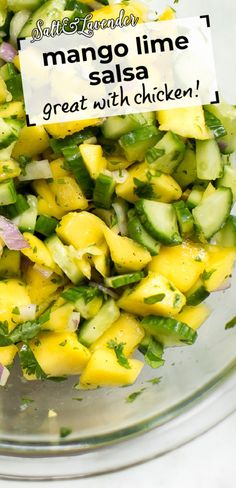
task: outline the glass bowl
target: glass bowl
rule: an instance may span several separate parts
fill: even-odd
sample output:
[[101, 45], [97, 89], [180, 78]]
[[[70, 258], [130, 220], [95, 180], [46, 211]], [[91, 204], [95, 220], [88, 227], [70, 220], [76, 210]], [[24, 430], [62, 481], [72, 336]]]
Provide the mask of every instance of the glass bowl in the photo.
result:
[[[195, 345], [167, 349], [165, 353], [165, 365], [155, 370], [146, 366], [135, 385], [128, 387], [90, 391], [79, 391], [74, 388], [77, 377], [63, 382], [41, 381], [22, 382], [18, 368], [14, 368], [7, 386], [1, 390], [0, 403], [0, 454], [9, 456], [0, 463], [0, 476], [11, 477], [29, 478], [28, 462], [31, 467], [32, 479], [48, 479], [83, 476], [115, 470], [146, 460], [175, 448], [203, 432], [233, 411], [236, 406], [236, 364], [235, 353], [236, 327], [225, 331], [225, 323], [235, 315], [236, 283], [235, 279], [230, 289], [213, 293], [208, 302], [212, 310], [211, 316], [199, 330], [199, 336]], [[59, 436], [61, 427], [71, 429], [71, 434], [63, 438]], [[127, 401], [128, 396], [135, 391], [140, 393], [132, 403]], [[14, 455], [28, 458], [17, 467]], [[53, 456], [42, 464], [39, 458]], [[129, 439], [138, 435], [142, 436], [134, 441]], [[54, 456], [66, 456], [66, 462], [59, 458]]]

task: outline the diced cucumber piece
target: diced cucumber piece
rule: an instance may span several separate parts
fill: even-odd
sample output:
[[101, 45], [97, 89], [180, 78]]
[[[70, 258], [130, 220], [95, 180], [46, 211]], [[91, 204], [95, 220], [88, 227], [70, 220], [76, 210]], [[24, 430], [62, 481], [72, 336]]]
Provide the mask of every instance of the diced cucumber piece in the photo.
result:
[[158, 341], [165, 346], [176, 346], [185, 344], [192, 345], [196, 340], [197, 336], [197, 332], [190, 328], [188, 325], [173, 318], [169, 318], [151, 315], [144, 318], [141, 322], [141, 324], [146, 332], [154, 337]]
[[208, 128], [212, 130], [213, 133], [215, 138], [218, 138], [226, 135], [228, 133], [227, 132], [220, 119], [216, 117], [213, 113], [209, 112], [205, 107], [204, 111], [205, 121]]
[[33, 195], [28, 195], [27, 198], [28, 208], [22, 213], [14, 219], [13, 220], [13, 221], [18, 227], [21, 232], [34, 232], [36, 223], [37, 215], [37, 210], [38, 204], [37, 197]]
[[39, 179], [48, 179], [52, 178], [52, 174], [50, 166], [48, 160], [42, 160], [38, 161], [34, 161], [30, 162], [25, 166], [24, 171], [19, 177], [20, 182], [21, 181], [29, 181]]
[[79, 186], [84, 194], [87, 198], [91, 198], [93, 191], [93, 182], [85, 165], [79, 149], [77, 146], [69, 146], [61, 150], [65, 158], [65, 162], [67, 167], [71, 170], [75, 177]]
[[111, 176], [101, 173], [96, 180], [94, 189], [93, 194], [93, 201], [95, 205], [95, 206], [106, 209], [110, 209], [112, 203], [112, 199], [114, 194], [116, 183], [114, 179]]
[[119, 309], [113, 299], [109, 299], [102, 307], [96, 315], [96, 316], [89, 320], [84, 322], [79, 329], [78, 334], [78, 338], [81, 343], [88, 347], [100, 337], [119, 317], [120, 313]]
[[16, 201], [15, 203], [8, 206], [6, 210], [7, 210], [8, 217], [12, 219], [23, 213], [23, 212], [29, 208], [29, 205], [25, 196], [21, 194], [17, 194]]
[[21, 31], [19, 37], [27, 37], [31, 36], [32, 31], [36, 26], [38, 19], [44, 20], [44, 28], [49, 26], [53, 20], [61, 20], [63, 17], [63, 12], [65, 8], [66, 4], [66, 0], [49, 0], [40, 7], [31, 15]]
[[201, 186], [196, 186], [198, 185], [194, 186], [186, 202], [189, 209], [192, 209], [199, 205], [201, 201], [203, 196], [204, 190]]
[[184, 189], [194, 182], [197, 178], [196, 155], [194, 151], [190, 148], [187, 148], [185, 152], [183, 160], [180, 163], [174, 171], [172, 175], [173, 178], [178, 182], [182, 189]]
[[174, 170], [182, 160], [184, 156], [185, 150], [185, 145], [179, 136], [170, 131], [169, 130], [155, 146], [147, 151], [146, 156], [147, 162], [155, 167], [155, 169], [167, 174], [172, 174]]
[[8, 9], [14, 12], [18, 12], [24, 10], [28, 10], [33, 11], [40, 7], [44, 1], [45, 0], [8, 0]]
[[8, 80], [5, 82], [8, 90], [11, 94], [14, 101], [21, 100], [23, 99], [23, 94], [22, 81], [21, 74], [17, 73], [17, 74], [13, 76]]
[[158, 254], [160, 249], [160, 243], [155, 240], [152, 236], [147, 233], [145, 229], [141, 223], [139, 218], [135, 215], [134, 215], [128, 219], [128, 233], [131, 238], [147, 249], [150, 253], [153, 256]]
[[232, 215], [230, 215], [226, 221], [223, 227], [215, 234], [214, 239], [216, 240], [216, 244], [222, 247], [236, 247], [236, 216]]
[[196, 140], [196, 153], [197, 173], [197, 177], [202, 180], [214, 180], [218, 178], [222, 175], [223, 169], [223, 164], [220, 151], [217, 142], [213, 138], [208, 140]]
[[17, 194], [15, 188], [13, 179], [8, 179], [10, 180], [5, 180], [4, 182], [0, 183], [0, 206], [3, 206], [12, 204], [16, 202], [17, 198]]
[[17, 140], [21, 126], [21, 122], [18, 121], [14, 119], [6, 118], [5, 119], [1, 118], [0, 119], [0, 149], [6, 148], [13, 142]]
[[210, 294], [205, 287], [204, 282], [203, 282], [200, 277], [199, 279], [185, 295], [187, 300], [187, 305], [196, 306], [206, 299]]
[[147, 125], [155, 125], [155, 112], [146, 112], [148, 113], [132, 114], [122, 116], [118, 116], [108, 117], [104, 122], [101, 127], [102, 132], [105, 138], [114, 140], [119, 138], [123, 135], [134, 130], [139, 128], [140, 126]]
[[126, 116], [118, 116], [108, 117], [102, 125], [101, 128], [103, 135], [108, 139], [114, 139], [114, 140], [119, 138], [124, 134], [131, 131], [136, 129], [139, 125], [139, 124], [128, 115]]
[[130, 132], [124, 135], [119, 139], [119, 143], [124, 152], [127, 159], [129, 162], [141, 161], [144, 159], [146, 152], [149, 148], [155, 145], [161, 137], [162, 133], [154, 126], [144, 126], [132, 132]]
[[136, 203], [136, 209], [141, 221], [147, 231], [155, 238], [162, 243], [168, 245], [179, 245], [182, 241], [178, 229], [176, 216], [174, 208], [171, 204], [141, 199]]
[[47, 237], [49, 237], [55, 230], [58, 224], [58, 220], [56, 218], [45, 215], [39, 215], [37, 220], [35, 230], [41, 234]]
[[227, 133], [225, 136], [218, 138], [218, 142], [220, 149], [223, 154], [228, 154], [233, 153], [236, 149], [236, 110], [235, 106], [229, 105], [226, 103], [217, 104], [211, 105], [206, 106], [207, 110], [218, 118], [219, 118], [225, 129]]
[[45, 245], [46, 244], [55, 262], [62, 270], [69, 279], [75, 284], [79, 283], [83, 279], [83, 275], [81, 271], [77, 265], [75, 261], [71, 256], [68, 247], [63, 245], [63, 244], [57, 236], [56, 234], [52, 235], [52, 236], [45, 240]]
[[99, 311], [103, 303], [103, 297], [102, 292], [98, 288], [94, 287], [84, 286], [76, 287], [69, 288], [63, 292], [61, 296], [66, 300], [70, 302], [74, 303], [75, 310], [79, 312], [84, 319], [89, 319], [95, 316]]
[[131, 273], [110, 277], [105, 278], [105, 284], [107, 287], [116, 288], [122, 287], [130, 284], [138, 282], [143, 278], [144, 278], [144, 273], [141, 271], [137, 272]]
[[55, 154], [59, 153], [58, 154], [62, 153], [62, 151], [68, 147], [74, 147], [88, 141], [93, 138], [96, 134], [97, 130], [97, 127], [89, 127], [82, 130], [66, 137], [62, 139], [57, 139], [51, 138], [49, 142], [50, 146]]
[[218, 189], [193, 209], [192, 212], [197, 228], [202, 238], [208, 240], [218, 231], [227, 219], [230, 213], [233, 201], [232, 197], [232, 193], [230, 189], [222, 187]]
[[153, 337], [146, 334], [146, 335], [138, 347], [139, 350], [144, 356], [145, 361], [150, 367], [155, 368], [161, 367], [164, 363], [163, 355], [164, 351], [164, 349], [163, 345], [158, 342]]
[[112, 206], [114, 208], [115, 212], [115, 216], [117, 220], [117, 224], [120, 234], [123, 236], [127, 235], [128, 230], [127, 227], [127, 223], [128, 205], [126, 201], [121, 198], [118, 197], [113, 201]]
[[3, 278], [17, 276], [21, 275], [20, 274], [20, 255], [21, 257], [20, 251], [9, 250], [7, 247], [4, 247], [1, 258], [0, 259], [0, 277]]
[[217, 182], [217, 186], [219, 187], [223, 186], [224, 187], [230, 188], [232, 192], [234, 201], [236, 200], [236, 170], [230, 166], [229, 165], [225, 165], [224, 168], [224, 173], [222, 177]]
[[194, 221], [192, 215], [190, 211], [183, 201], [178, 201], [180, 202], [176, 202], [173, 204], [176, 212], [177, 219], [179, 226], [181, 235], [185, 237], [191, 234], [193, 230], [194, 226]]

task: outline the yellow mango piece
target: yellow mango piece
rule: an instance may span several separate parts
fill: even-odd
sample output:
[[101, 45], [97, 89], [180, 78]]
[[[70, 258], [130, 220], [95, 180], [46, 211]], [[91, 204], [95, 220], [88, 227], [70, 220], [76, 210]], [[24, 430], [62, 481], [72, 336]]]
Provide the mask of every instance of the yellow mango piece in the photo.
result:
[[174, 108], [176, 109], [162, 110], [157, 112], [157, 118], [160, 125], [159, 129], [165, 131], [172, 131], [177, 134], [183, 137], [193, 138], [201, 140], [209, 139], [213, 137], [210, 131], [207, 127], [205, 121], [203, 109], [201, 106], [193, 106], [195, 107]]
[[10, 178], [14, 178], [19, 176], [21, 172], [21, 170], [19, 165], [16, 161], [10, 160], [6, 160], [8, 161], [0, 161], [0, 181], [3, 181]]
[[11, 365], [12, 365], [14, 358], [18, 351], [17, 347], [13, 344], [14, 345], [3, 346], [5, 347], [0, 347], [0, 362], [3, 366], [7, 367]]
[[13, 60], [13, 61], [14, 66], [19, 70], [17, 71], [21, 71], [20, 66], [20, 64], [19, 55], [16, 55]]
[[206, 199], [216, 191], [215, 187], [211, 184], [213, 183], [209, 183], [206, 188], [203, 194], [201, 202], [202, 202]]
[[1, 76], [0, 77], [0, 103], [3, 103], [7, 101], [11, 100], [11, 96], [7, 89], [6, 83], [5, 82]]
[[71, 212], [69, 213], [62, 218], [58, 227], [56, 231], [59, 237], [67, 244], [73, 245], [76, 249], [80, 250], [92, 245], [96, 245], [100, 243], [103, 239], [103, 229], [105, 225], [101, 219], [94, 215], [85, 211], [79, 212], [81, 213]]
[[199, 245], [185, 240], [181, 245], [170, 247], [161, 247], [159, 254], [153, 258], [148, 267], [150, 271], [156, 272], [161, 274], [174, 283], [179, 290], [184, 293], [188, 291], [195, 283], [203, 271], [205, 267], [208, 255], [205, 249]]
[[49, 147], [49, 138], [43, 126], [36, 126], [30, 127], [24, 126], [20, 132], [19, 138], [16, 143], [13, 149], [12, 154], [12, 158], [18, 159], [20, 155], [23, 155], [31, 158], [42, 153], [44, 151]]
[[23, 104], [23, 102], [19, 101], [11, 101], [13, 102], [8, 102], [0, 105], [0, 117], [5, 118], [6, 118], [14, 116], [20, 119], [24, 118], [25, 114]]
[[53, 259], [48, 249], [44, 243], [39, 238], [32, 234], [28, 232], [24, 232], [23, 234], [30, 247], [21, 250], [21, 252], [33, 262], [46, 267], [55, 271], [56, 273], [61, 274], [60, 270], [53, 260]]
[[20, 251], [9, 250], [8, 248], [4, 247], [4, 249], [0, 258], [0, 277], [5, 279], [7, 277], [15, 277], [20, 275], [20, 260], [21, 262], [20, 255]]
[[[0, 321], [8, 320], [9, 330], [14, 329], [18, 320], [19, 316], [12, 313], [12, 310], [16, 307], [28, 306], [31, 302], [28, 292], [27, 288], [24, 283], [17, 279], [7, 279], [9, 280], [0, 281]], [[13, 318], [15, 322], [12, 322], [12, 318]]]
[[66, 213], [65, 209], [62, 208], [56, 203], [55, 196], [50, 189], [49, 184], [44, 180], [38, 180], [33, 183], [33, 187], [35, 191], [38, 195], [38, 214], [41, 215], [47, 215], [52, 216], [59, 219]]
[[71, 135], [76, 132], [78, 132], [85, 128], [89, 126], [97, 125], [100, 121], [100, 119], [96, 118], [91, 119], [74, 121], [59, 123], [49, 124], [45, 126], [46, 131], [52, 136], [56, 138], [64, 138], [69, 135]]
[[98, 245], [97, 246], [100, 251], [101, 249], [102, 254], [100, 255], [96, 255], [92, 256], [92, 261], [96, 270], [104, 277], [108, 277], [110, 272], [109, 253], [109, 249], [105, 240]]
[[107, 166], [107, 162], [105, 157], [103, 157], [102, 147], [103, 146], [99, 145], [87, 144], [85, 143], [80, 145], [80, 151], [81, 155], [91, 177], [91, 178], [96, 179], [99, 175]]
[[64, 284], [63, 279], [53, 274], [48, 277], [46, 277], [32, 265], [30, 265], [25, 269], [24, 276], [26, 281], [27, 287], [27, 291], [29, 295], [31, 302], [38, 305], [41, 303], [46, 301], [48, 297], [54, 295], [58, 288]]
[[121, 9], [124, 9], [125, 12], [124, 15], [129, 17], [132, 13], [133, 16], [139, 17], [139, 23], [145, 21], [147, 18], [147, 8], [140, 2], [129, 2], [129, 4], [127, 5], [120, 3], [118, 4], [108, 5], [93, 11], [92, 14], [92, 21], [107, 19], [112, 19], [110, 18], [116, 19], [119, 15]]
[[49, 183], [49, 187], [54, 195], [55, 196], [55, 200], [60, 207], [67, 211], [80, 210], [85, 210], [88, 206], [88, 201], [84, 196], [79, 186], [75, 180], [72, 176], [65, 176], [62, 178], [57, 178], [51, 183]]
[[135, 193], [136, 186], [134, 182], [134, 178], [147, 183], [151, 189], [153, 193], [153, 198], [158, 201], [166, 203], [172, 202], [174, 200], [178, 200], [181, 196], [182, 192], [181, 188], [177, 182], [169, 175], [163, 173], [158, 176], [152, 176], [150, 172], [150, 166], [146, 163], [139, 163], [132, 166], [128, 171], [128, 176], [124, 183], [121, 183], [116, 186], [116, 191], [117, 195], [132, 203], [136, 202], [138, 200], [138, 196]]
[[58, 308], [51, 311], [50, 315], [50, 319], [42, 325], [42, 329], [44, 329], [54, 331], [62, 331], [67, 329], [69, 319], [74, 309], [74, 304], [70, 303], [65, 303]]
[[194, 306], [185, 306], [181, 312], [175, 316], [175, 319], [185, 323], [190, 327], [195, 330], [199, 328], [205, 321], [207, 319], [211, 312], [209, 308], [206, 304], [202, 303], [198, 304], [200, 305]]
[[172, 7], [167, 7], [164, 11], [158, 18], [159, 22], [160, 21], [172, 20], [176, 18], [176, 15], [174, 9], [170, 8]]
[[51, 160], [50, 166], [52, 173], [53, 179], [66, 177], [67, 176], [71, 176], [71, 173], [66, 169], [64, 165], [65, 163], [64, 158], [58, 158], [52, 161]]
[[185, 304], [186, 300], [185, 296], [165, 277], [160, 274], [152, 272], [149, 272], [147, 277], [143, 278], [132, 290], [128, 289], [126, 290], [118, 301], [118, 306], [128, 312], [132, 313], [135, 311], [136, 314], [145, 316], [150, 314], [154, 314], [164, 316], [169, 316], [178, 314]]
[[143, 363], [141, 361], [133, 359], [129, 359], [130, 370], [122, 366], [118, 362], [114, 351], [107, 349], [97, 349], [92, 355], [86, 367], [82, 373], [80, 379], [80, 385], [81, 389], [92, 389], [101, 386], [107, 387], [129, 385], [135, 382], [143, 367]]
[[88, 349], [79, 342], [75, 332], [42, 332], [37, 338], [40, 342], [33, 340], [29, 341], [29, 345], [37, 361], [44, 372], [50, 376], [75, 375], [80, 374], [86, 365], [90, 357], [90, 353]]
[[133, 314], [122, 313], [117, 321], [96, 341], [91, 345], [90, 349], [91, 353], [98, 349], [108, 347], [107, 345], [112, 339], [118, 343], [124, 343], [123, 353], [127, 357], [134, 351], [137, 346], [142, 340], [144, 336], [144, 331], [139, 322]]
[[116, 234], [108, 228], [104, 228], [104, 236], [106, 240], [108, 246], [110, 250], [111, 257], [113, 261], [120, 271], [124, 272], [129, 271], [136, 271], [143, 269], [151, 260], [151, 256], [149, 252], [143, 247], [131, 239], [127, 237], [123, 237]]
[[223, 248], [216, 246], [207, 246], [207, 250], [209, 254], [209, 259], [206, 266], [203, 274], [204, 284], [207, 290], [211, 292], [215, 290], [221, 286], [229, 277], [232, 273], [233, 268], [236, 257], [236, 248]]

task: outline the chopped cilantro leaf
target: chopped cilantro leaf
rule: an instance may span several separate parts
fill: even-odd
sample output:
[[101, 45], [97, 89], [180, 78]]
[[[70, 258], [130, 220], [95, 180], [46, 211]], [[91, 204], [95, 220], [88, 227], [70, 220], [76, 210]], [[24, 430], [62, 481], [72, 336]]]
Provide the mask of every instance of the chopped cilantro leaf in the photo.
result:
[[36, 359], [28, 344], [24, 343], [19, 352], [19, 356], [22, 369], [29, 375], [34, 375], [39, 379], [45, 379], [48, 377], [47, 376], [41, 368]]
[[131, 403], [136, 400], [136, 398], [142, 394], [145, 389], [146, 388], [143, 388], [138, 391], [131, 393], [126, 399], [126, 403]]
[[209, 280], [209, 279], [216, 270], [217, 269], [213, 269], [209, 271], [208, 272], [204, 270], [202, 274], [202, 279], [205, 281]]
[[127, 369], [130, 369], [130, 365], [128, 360], [125, 356], [123, 352], [123, 350], [125, 345], [126, 344], [122, 342], [118, 344], [116, 340], [111, 340], [107, 342], [107, 347], [114, 350], [115, 354], [116, 354], [117, 360], [119, 364]]
[[64, 438], [71, 434], [72, 433], [72, 429], [71, 429], [67, 427], [61, 427], [60, 430], [60, 438]]
[[161, 377], [155, 377], [157, 378], [153, 378], [149, 380], [146, 381], [154, 385], [157, 384], [159, 384], [161, 380]]
[[16, 315], [20, 315], [20, 312], [19, 307], [15, 306], [12, 310], [12, 313]]
[[154, 295], [144, 298], [144, 303], [149, 304], [154, 304], [161, 301], [165, 298], [165, 294], [164, 293], [161, 293]]
[[234, 317], [229, 321], [226, 323], [225, 328], [226, 330], [229, 329], [233, 328], [236, 324], [236, 316]]

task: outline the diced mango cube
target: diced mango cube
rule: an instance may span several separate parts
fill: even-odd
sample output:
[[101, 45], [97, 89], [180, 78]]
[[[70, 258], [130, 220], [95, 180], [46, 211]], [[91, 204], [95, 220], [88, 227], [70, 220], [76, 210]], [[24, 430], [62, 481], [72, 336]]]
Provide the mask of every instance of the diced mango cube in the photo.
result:
[[153, 258], [149, 265], [149, 270], [160, 273], [174, 283], [179, 290], [184, 293], [188, 291], [194, 284], [204, 270], [208, 256], [206, 251], [202, 246], [185, 240], [181, 245], [170, 247], [161, 247], [159, 254]]
[[185, 306], [180, 313], [175, 316], [175, 319], [179, 320], [184, 323], [185, 323], [190, 327], [195, 330], [201, 326], [209, 316], [211, 311], [207, 305], [203, 303], [198, 304], [200, 305], [194, 306]]
[[110, 250], [111, 257], [117, 268], [121, 272], [141, 270], [151, 261], [151, 256], [149, 252], [143, 247], [131, 239], [127, 237], [123, 237], [116, 234], [108, 228], [104, 228], [104, 236]]
[[169, 316], [178, 314], [185, 304], [186, 300], [185, 296], [166, 278], [160, 274], [156, 273], [150, 271], [147, 277], [143, 278], [133, 289], [127, 289], [118, 301], [118, 306], [128, 312], [132, 313], [135, 311], [136, 314], [145, 316], [151, 314], [165, 316]]
[[80, 250], [99, 243], [103, 240], [103, 229], [105, 225], [101, 219], [94, 215], [85, 211], [79, 213], [71, 212], [64, 216], [61, 220], [60, 224], [57, 229], [57, 233], [60, 238], [67, 244], [73, 245], [76, 249]]
[[140, 323], [135, 316], [127, 313], [122, 313], [117, 321], [96, 341], [91, 345], [90, 349], [91, 353], [98, 349], [108, 347], [107, 344], [112, 340], [117, 341], [117, 343], [124, 343], [124, 347], [123, 351], [125, 356], [129, 356], [137, 346], [142, 340], [144, 336], [144, 331]]
[[236, 260], [236, 248], [223, 248], [216, 246], [208, 246], [207, 248], [209, 255], [209, 259], [205, 268], [203, 275], [204, 283], [206, 288], [210, 293], [218, 288], [231, 276], [235, 260]]
[[80, 374], [86, 365], [90, 357], [90, 353], [88, 349], [79, 342], [75, 332], [62, 332], [58, 333], [52, 332], [41, 332], [36, 340], [29, 341], [29, 345], [37, 361], [42, 369], [47, 375], [52, 376], [73, 375]]
[[193, 138], [203, 140], [212, 138], [212, 135], [210, 131], [207, 127], [205, 122], [204, 113], [202, 106], [194, 106], [192, 107], [177, 108], [166, 110], [162, 110], [157, 112], [157, 118], [160, 125], [159, 129], [163, 131], [172, 131], [177, 134], [183, 137]]
[[118, 363], [117, 358], [113, 350], [106, 349], [97, 349], [92, 355], [86, 367], [82, 373], [80, 379], [80, 387], [84, 389], [92, 389], [101, 386], [107, 387], [112, 386], [120, 386], [133, 384], [135, 382], [143, 367], [143, 363], [141, 361], [133, 359], [129, 359], [130, 368], [128, 369]]
[[30, 127], [24, 126], [20, 132], [19, 138], [16, 143], [13, 149], [12, 156], [13, 158], [18, 159], [20, 155], [27, 156], [31, 158], [41, 153], [46, 150], [49, 146], [49, 138], [45, 130], [42, 126], [36, 126]]

